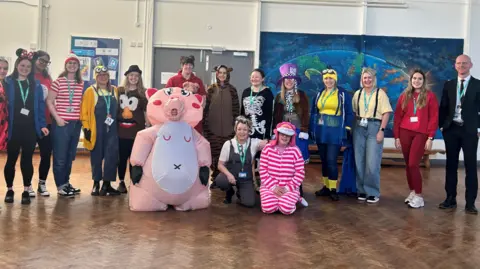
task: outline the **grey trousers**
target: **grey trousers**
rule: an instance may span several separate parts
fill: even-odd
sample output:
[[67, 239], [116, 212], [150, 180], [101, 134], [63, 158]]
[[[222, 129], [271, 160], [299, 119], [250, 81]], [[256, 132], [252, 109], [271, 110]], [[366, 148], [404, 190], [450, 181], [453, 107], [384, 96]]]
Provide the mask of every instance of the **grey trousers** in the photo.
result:
[[222, 190], [227, 192], [227, 194], [233, 195], [234, 193], [233, 187], [235, 186], [237, 190], [237, 195], [240, 200], [240, 204], [241, 204], [247, 207], [253, 207], [255, 204], [255, 191], [253, 183], [253, 180], [236, 180], [236, 185], [232, 185], [228, 180], [225, 174], [219, 173], [215, 179], [216, 185]]

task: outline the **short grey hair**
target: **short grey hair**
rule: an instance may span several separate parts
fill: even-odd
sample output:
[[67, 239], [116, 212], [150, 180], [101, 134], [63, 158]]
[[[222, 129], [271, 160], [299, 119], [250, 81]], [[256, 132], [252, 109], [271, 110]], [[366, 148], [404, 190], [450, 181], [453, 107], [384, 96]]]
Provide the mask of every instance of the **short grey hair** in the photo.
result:
[[235, 121], [234, 130], [235, 131], [236, 131], [238, 124], [242, 123], [243, 124], [247, 125], [248, 129], [251, 130], [252, 128], [252, 121], [244, 116], [238, 116]]

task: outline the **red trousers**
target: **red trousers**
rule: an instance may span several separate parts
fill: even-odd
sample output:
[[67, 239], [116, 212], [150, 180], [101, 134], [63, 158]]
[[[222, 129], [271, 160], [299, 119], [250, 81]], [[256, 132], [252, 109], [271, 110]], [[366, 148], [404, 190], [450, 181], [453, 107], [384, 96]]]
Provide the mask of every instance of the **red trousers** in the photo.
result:
[[419, 165], [424, 154], [425, 149], [425, 145], [428, 138], [428, 135], [400, 128], [399, 136], [402, 150], [406, 165], [406, 172], [408, 183], [410, 190], [414, 190], [418, 194], [422, 194], [422, 179], [420, 171]]

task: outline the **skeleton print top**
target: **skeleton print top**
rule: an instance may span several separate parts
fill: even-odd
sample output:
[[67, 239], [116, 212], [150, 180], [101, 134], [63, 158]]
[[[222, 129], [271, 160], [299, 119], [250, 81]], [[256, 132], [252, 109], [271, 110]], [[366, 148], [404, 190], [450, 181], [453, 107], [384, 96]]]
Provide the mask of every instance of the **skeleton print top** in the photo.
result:
[[252, 92], [250, 87], [243, 91], [241, 99], [241, 115], [245, 116], [251, 120], [253, 125], [250, 134], [251, 138], [267, 139], [271, 139], [272, 129], [273, 106], [274, 98], [272, 91], [268, 88], [265, 88], [259, 92]]

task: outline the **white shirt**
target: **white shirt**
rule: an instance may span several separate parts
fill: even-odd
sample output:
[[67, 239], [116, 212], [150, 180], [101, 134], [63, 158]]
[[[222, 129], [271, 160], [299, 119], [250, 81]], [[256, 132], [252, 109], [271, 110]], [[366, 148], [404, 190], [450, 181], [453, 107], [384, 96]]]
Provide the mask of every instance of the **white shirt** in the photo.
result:
[[471, 75], [470, 75], [465, 78], [463, 78], [458, 77], [457, 83], [456, 94], [457, 98], [456, 99], [456, 103], [455, 112], [453, 120], [457, 122], [463, 123], [463, 120], [461, 116], [461, 111], [460, 107], [461, 103], [461, 98], [460, 94], [461, 82], [462, 78], [464, 80], [464, 97], [466, 94], [466, 92]]
[[[235, 153], [239, 154], [238, 149], [237, 142], [235, 138], [232, 138], [234, 139], [228, 140], [223, 144], [219, 158], [219, 161], [225, 162], [229, 161], [230, 149], [230, 142], [231, 140], [234, 150]], [[247, 147], [249, 142], [250, 144], [252, 158], [253, 159], [258, 151], [259, 145], [259, 143], [263, 140], [256, 138], [247, 138], [247, 143], [243, 144], [244, 150]]]

